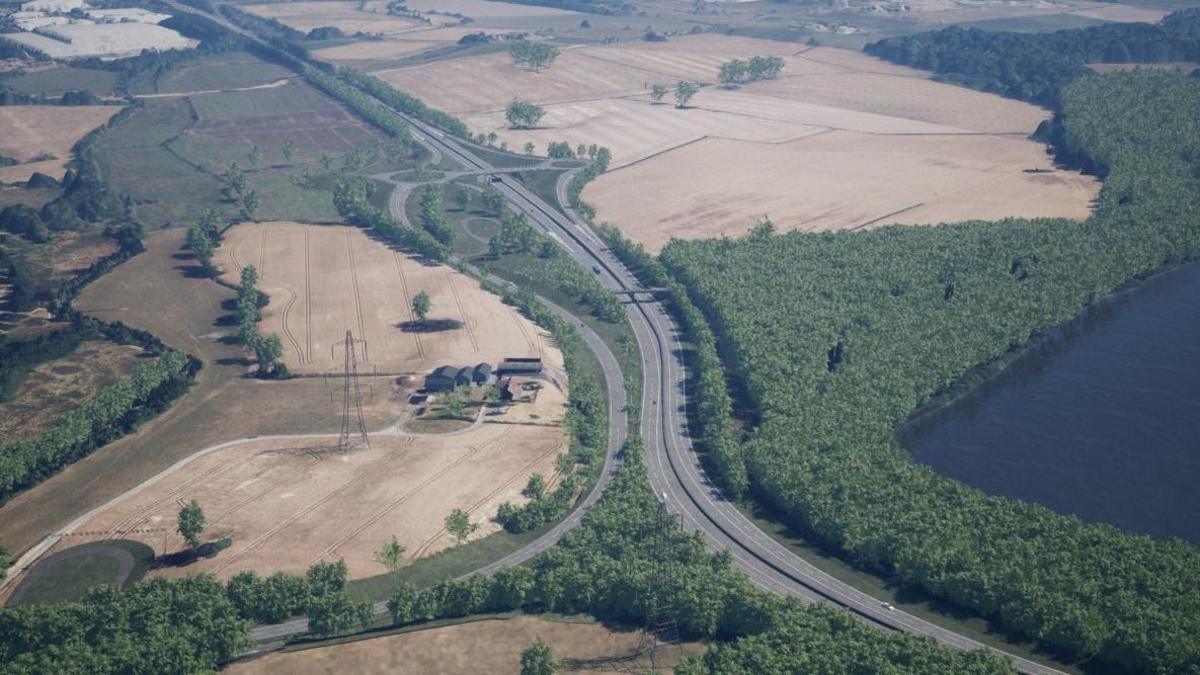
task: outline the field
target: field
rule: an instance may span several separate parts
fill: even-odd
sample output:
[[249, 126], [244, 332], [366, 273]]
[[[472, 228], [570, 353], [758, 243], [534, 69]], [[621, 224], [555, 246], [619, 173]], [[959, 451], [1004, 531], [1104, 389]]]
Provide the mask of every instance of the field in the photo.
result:
[[[76, 309], [106, 320], [118, 320], [130, 326], [152, 332], [173, 347], [199, 356], [205, 364], [191, 390], [172, 405], [169, 410], [143, 425], [134, 433], [97, 451], [0, 507], [0, 537], [16, 555], [83, 513], [102, 504], [201, 449], [230, 440], [268, 434], [337, 433], [342, 405], [340, 381], [306, 378], [266, 383], [245, 377], [249, 364], [241, 346], [225, 340], [232, 332], [233, 290], [189, 273], [194, 264], [179, 252], [184, 232], [176, 229], [154, 233], [146, 239], [147, 252], [136, 256], [83, 290], [74, 303]], [[363, 381], [365, 422], [370, 431], [392, 425], [404, 410], [404, 400], [393, 396], [391, 378], [364, 377]]]
[[[243, 570], [302, 572], [315, 562], [345, 558], [351, 579], [386, 573], [373, 554], [393, 534], [406, 549], [405, 561], [431, 554], [455, 544], [443, 527], [443, 519], [454, 508], [463, 508], [479, 526], [472, 539], [500, 530], [492, 520], [500, 503], [526, 501], [521, 492], [532, 472], [552, 477], [555, 457], [567, 450], [562, 427], [515, 423], [486, 423], [462, 433], [429, 436], [392, 433], [371, 435], [371, 447], [346, 454], [309, 449], [335, 443], [336, 437], [248, 440], [203, 452], [176, 471], [143, 485], [137, 493], [102, 509], [73, 529], [73, 533], [97, 533], [97, 538], [126, 538], [141, 541], [165, 553], [187, 548], [174, 529], [179, 503], [195, 499], [206, 509], [206, 541], [229, 537], [233, 544], [215, 556], [178, 568], [166, 568], [150, 573], [172, 575], [212, 572], [224, 579]], [[90, 539], [84, 534], [63, 539], [75, 543]]]
[[69, 356], [38, 365], [26, 374], [12, 397], [0, 405], [0, 437], [9, 441], [32, 436], [55, 420], [59, 414], [75, 408], [92, 398], [98, 390], [118, 381], [133, 371], [139, 360], [140, 348], [120, 345], [104, 341], [88, 341], [81, 344]]
[[[243, 224], [229, 231], [216, 257], [227, 281], [236, 282], [242, 266], [252, 264], [258, 268], [261, 290], [272, 298], [264, 311], [263, 332], [279, 334], [284, 342], [284, 360], [293, 373], [340, 373], [343, 361], [342, 343], [347, 329], [366, 341], [359, 354], [360, 368], [390, 373], [422, 373], [444, 364], [463, 366], [483, 361], [494, 363], [507, 356], [543, 356], [550, 365], [561, 366], [561, 356], [549, 346], [546, 334], [472, 280], [443, 266], [425, 264], [369, 239], [363, 231], [349, 227], [304, 226], [292, 223]], [[444, 330], [430, 330], [415, 323], [410, 306], [411, 298], [421, 291], [428, 293], [434, 305], [428, 321], [448, 323]]]
[[130, 92], [136, 94], [173, 94], [261, 86], [294, 76], [292, 72], [278, 65], [264, 61], [244, 52], [234, 52], [213, 55], [184, 62], [173, 68], [158, 72], [154, 76], [136, 80], [129, 84]]
[[[587, 659], [630, 654], [636, 649], [641, 635], [636, 631], [618, 631], [588, 620], [574, 621], [521, 615], [508, 619], [489, 619], [413, 631], [341, 644], [273, 654], [231, 665], [225, 671], [237, 675], [251, 675], [280, 672], [297, 674], [342, 671], [366, 673], [418, 673], [451, 672], [463, 675], [488, 675], [520, 672], [520, 652], [539, 637], [546, 641], [556, 659], [568, 658]], [[682, 654], [695, 654], [703, 651], [703, 644], [688, 643], [679, 648], [661, 649], [657, 666], [671, 668]], [[635, 666], [649, 670], [650, 665], [647, 659]], [[593, 670], [588, 672], [621, 672]]]
[[[342, 154], [371, 141], [385, 142], [386, 137], [355, 118], [333, 101], [300, 81], [274, 86], [275, 79], [262, 88], [187, 95], [143, 98], [145, 105], [104, 133], [97, 147], [102, 169], [114, 188], [135, 198], [135, 212], [149, 226], [186, 225], [196, 220], [207, 208], [216, 208], [231, 218], [237, 210], [223, 193], [223, 176], [233, 161], [244, 169], [248, 185], [257, 192], [261, 202], [255, 217], [327, 222], [337, 220], [329, 192], [299, 188], [290, 178], [305, 168], [322, 174], [317, 161], [326, 154], [340, 167]], [[204, 69], [203, 90], [235, 89], [277, 74], [270, 65], [251, 59], [244, 70], [220, 67], [217, 62]], [[258, 163], [250, 162], [251, 149], [257, 145], [262, 153]], [[287, 158], [283, 149], [289, 140], [296, 146], [292, 159]], [[166, 88], [177, 89], [181, 82], [164, 77]], [[222, 73], [241, 73], [222, 80]]]
[[193, 48], [198, 44], [197, 40], [185, 37], [170, 29], [153, 24], [132, 22], [95, 24], [65, 24], [43, 29], [63, 38], [58, 39], [31, 32], [12, 33], [4, 34], [3, 38], [40, 50], [52, 58], [64, 59], [99, 57], [112, 59], [138, 55], [143, 49], [165, 50]]
[[[512, 148], [531, 140], [541, 150], [551, 141], [604, 145], [613, 151], [612, 169], [587, 187], [583, 198], [597, 208], [598, 215], [656, 251], [671, 237], [692, 238], [741, 234], [766, 215], [781, 229], [849, 229], [900, 222], [926, 224], [967, 219], [1010, 216], [1085, 217], [1099, 182], [1072, 172], [1054, 170], [1041, 145], [1026, 139], [1050, 113], [1027, 104], [935, 82], [922, 73], [842, 49], [810, 48], [745, 38], [704, 35], [672, 39], [665, 43], [632, 43], [567, 49], [550, 68], [537, 74], [513, 66], [503, 53], [442, 61], [428, 66], [383, 71], [378, 75], [434, 105], [461, 115], [474, 132], [494, 132]], [[685, 111], [670, 104], [651, 105], [648, 86], [685, 79], [713, 83], [721, 60], [771, 54], [785, 59], [782, 77], [733, 89], [704, 87]], [[503, 106], [516, 96], [545, 105], [546, 113], [537, 130], [511, 131], [504, 120]]]
[[36, 171], [61, 179], [71, 156], [71, 149], [77, 141], [121, 110], [119, 106], [42, 106], [20, 105], [0, 107], [0, 128], [5, 130], [0, 137], [0, 154], [20, 160], [22, 164], [0, 167], [0, 182], [12, 183], [26, 180]]
[[113, 94], [117, 83], [117, 74], [107, 70], [77, 68], [65, 66], [29, 72], [9, 78], [0, 79], [0, 85], [21, 93], [55, 97], [72, 90], [88, 90], [98, 96], [107, 96]]
[[401, 33], [426, 26], [423, 22], [405, 17], [388, 15], [386, 2], [319, 2], [285, 2], [242, 6], [247, 11], [261, 17], [275, 19], [296, 30], [306, 32], [319, 27], [336, 27], [349, 36], [360, 32], [370, 35], [386, 35]]

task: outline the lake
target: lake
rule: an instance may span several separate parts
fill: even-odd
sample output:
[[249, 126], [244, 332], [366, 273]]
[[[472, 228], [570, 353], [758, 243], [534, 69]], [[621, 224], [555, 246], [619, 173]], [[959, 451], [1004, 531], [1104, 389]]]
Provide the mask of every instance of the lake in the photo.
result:
[[986, 492], [1039, 503], [1058, 512], [1160, 538], [1180, 537], [1200, 546], [1200, 263], [1194, 263], [1156, 276], [1130, 290], [1103, 301], [1075, 321], [1054, 331], [1045, 342], [1029, 349], [999, 375], [946, 408], [919, 420], [907, 434], [913, 459]]

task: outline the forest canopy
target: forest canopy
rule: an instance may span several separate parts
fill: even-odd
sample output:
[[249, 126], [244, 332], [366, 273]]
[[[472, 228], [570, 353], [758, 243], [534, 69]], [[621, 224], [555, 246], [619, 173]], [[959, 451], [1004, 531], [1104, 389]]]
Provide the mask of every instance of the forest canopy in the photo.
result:
[[1088, 158], [1107, 176], [1094, 216], [1086, 220], [1010, 220], [924, 227], [893, 226], [865, 232], [775, 234], [766, 226], [742, 240], [673, 241], [662, 252], [662, 261], [683, 283], [731, 355], [730, 372], [739, 374], [760, 422], [742, 445], [752, 493], [781, 511], [788, 523], [861, 565], [995, 621], [1012, 635], [1115, 671], [1185, 673], [1200, 666], [1200, 550], [1178, 540], [1160, 541], [1056, 514], [1043, 507], [984, 494], [913, 463], [892, 433], [922, 403], [959, 381], [969, 371], [1027, 343], [1038, 331], [1070, 320], [1096, 298], [1166, 265], [1194, 259], [1200, 249], [1200, 137], [1200, 79], [1143, 70], [1133, 73], [1082, 77], [1064, 91], [1059, 119], [1065, 151]]

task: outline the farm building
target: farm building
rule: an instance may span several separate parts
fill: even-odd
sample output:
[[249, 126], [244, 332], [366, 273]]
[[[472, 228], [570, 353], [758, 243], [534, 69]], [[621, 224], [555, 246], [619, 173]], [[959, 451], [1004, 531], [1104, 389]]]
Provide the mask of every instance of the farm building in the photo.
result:
[[537, 357], [523, 357], [521, 358], [506, 358], [501, 362], [496, 370], [497, 375], [508, 374], [525, 375], [538, 374], [542, 372], [543, 368], [543, 364], [541, 358]]
[[425, 389], [430, 392], [451, 390], [463, 386], [483, 386], [490, 382], [493, 370], [492, 364], [480, 363], [474, 366], [468, 366], [459, 368], [447, 365], [441, 366], [425, 377]]

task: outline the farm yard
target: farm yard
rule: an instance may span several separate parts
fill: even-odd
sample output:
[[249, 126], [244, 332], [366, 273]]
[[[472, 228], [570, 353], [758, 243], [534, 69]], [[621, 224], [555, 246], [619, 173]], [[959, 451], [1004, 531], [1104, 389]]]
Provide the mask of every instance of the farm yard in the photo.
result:
[[[255, 675], [285, 671], [297, 675], [308, 673], [327, 673], [333, 671], [407, 673], [451, 672], [463, 675], [494, 675], [519, 672], [521, 651], [541, 636], [557, 658], [590, 659], [631, 653], [637, 648], [641, 635], [638, 631], [617, 631], [587, 619], [558, 619], [521, 615], [506, 619], [489, 619], [407, 632], [364, 640], [281, 653], [232, 664], [225, 671], [234, 675]], [[705, 647], [698, 643], [686, 643], [678, 649], [664, 649], [658, 654], [657, 667], [670, 669], [681, 656], [701, 653]], [[646, 658], [640, 662], [622, 665], [650, 669], [650, 660]], [[589, 672], [629, 672], [594, 670]]]
[[311, 448], [336, 444], [336, 437], [257, 439], [223, 445], [194, 457], [175, 471], [144, 484], [137, 493], [103, 508], [73, 529], [78, 535], [63, 537], [60, 547], [89, 541], [88, 532], [106, 533], [97, 538], [124, 538], [142, 541], [164, 554], [187, 548], [173, 528], [180, 502], [195, 499], [206, 509], [208, 541], [230, 536], [233, 544], [218, 555], [180, 568], [167, 568], [150, 573], [175, 576], [210, 571], [225, 579], [243, 570], [302, 572], [315, 562], [345, 559], [351, 579], [386, 573], [373, 554], [393, 535], [406, 549], [405, 560], [419, 559], [455, 544], [442, 521], [453, 509], [462, 508], [479, 527], [471, 538], [483, 537], [501, 528], [492, 520], [501, 502], [524, 503], [521, 492], [533, 472], [553, 480], [555, 457], [567, 451], [565, 434], [560, 426], [485, 423], [461, 433], [440, 435], [372, 434], [369, 447], [344, 454]]
[[0, 136], [0, 154], [18, 160], [19, 164], [0, 167], [0, 182], [11, 183], [27, 180], [35, 171], [60, 179], [64, 176], [73, 145], [94, 129], [104, 124], [122, 109], [118, 106], [63, 106], [18, 105], [0, 107], [0, 128], [5, 130]]
[[[359, 353], [360, 368], [379, 373], [423, 373], [443, 364], [460, 365], [498, 361], [506, 357], [541, 356], [552, 369], [561, 369], [561, 354], [549, 344], [549, 335], [485, 290], [477, 282], [445, 266], [427, 264], [370, 239], [361, 229], [349, 227], [311, 226], [282, 222], [242, 224], [229, 231], [216, 257], [228, 281], [235, 283], [243, 266], [255, 264], [259, 275], [259, 288], [271, 298], [260, 325], [263, 333], [279, 333], [284, 345], [284, 361], [293, 373], [340, 373], [343, 367], [342, 342], [347, 329], [367, 341]], [[433, 308], [426, 322], [416, 321], [411, 310], [411, 298], [422, 291], [429, 295]]]

